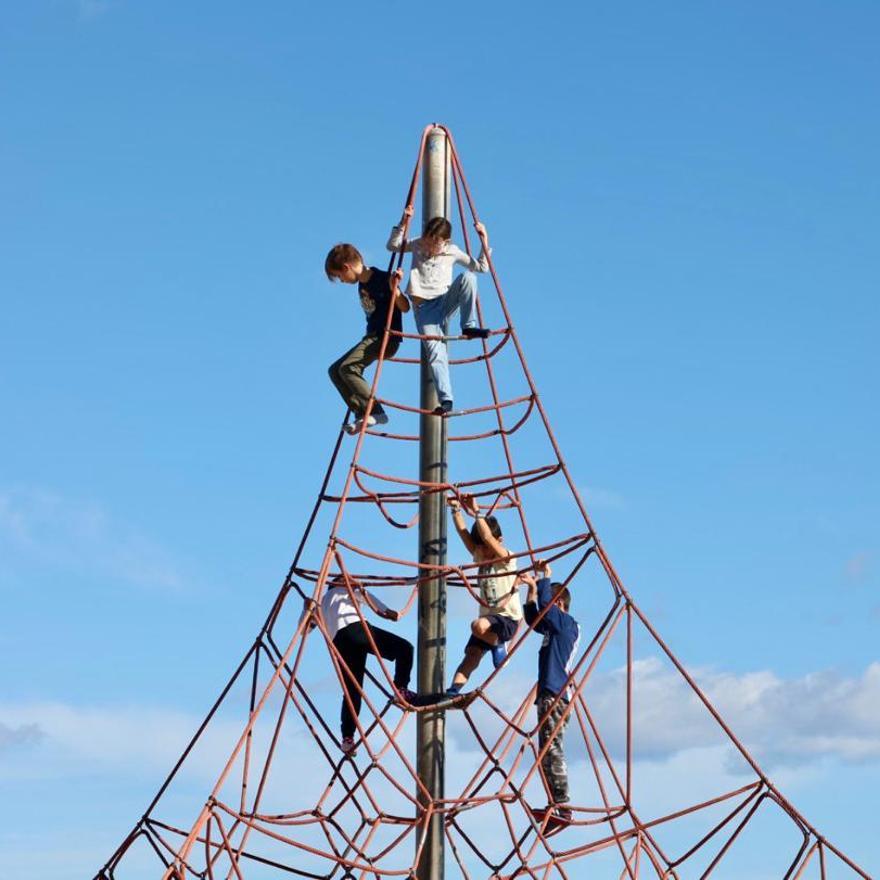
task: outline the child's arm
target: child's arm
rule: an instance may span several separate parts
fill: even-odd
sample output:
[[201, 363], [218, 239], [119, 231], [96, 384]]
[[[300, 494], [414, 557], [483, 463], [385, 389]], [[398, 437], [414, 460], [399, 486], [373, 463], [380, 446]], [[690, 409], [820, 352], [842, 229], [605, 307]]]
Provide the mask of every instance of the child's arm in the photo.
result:
[[401, 269], [397, 269], [393, 274], [390, 284], [392, 293], [394, 298], [394, 304], [397, 309], [403, 313], [409, 312], [410, 304], [406, 296], [399, 291], [399, 286], [403, 273]]
[[389, 251], [398, 253], [403, 252], [412, 252], [414, 243], [419, 239], [407, 240], [404, 245], [404, 229], [406, 226], [408, 218], [412, 216], [413, 211], [412, 207], [407, 206], [399, 224], [393, 226], [391, 233], [386, 246]]
[[[537, 585], [534, 577], [524, 573], [519, 576], [519, 580], [526, 583], [528, 587], [526, 601], [523, 606], [524, 617], [527, 625], [532, 626], [534, 625], [539, 613], [537, 606]], [[535, 630], [539, 632], [545, 632], [544, 622], [543, 620], [535, 626]]]
[[302, 613], [300, 617], [299, 624], [305, 623], [305, 633], [317, 627], [317, 622], [314, 616], [318, 606], [312, 599], [305, 599]]
[[535, 578], [531, 575], [523, 573], [517, 577], [518, 582], [524, 583], [528, 586], [526, 602], [534, 604], [537, 602], [537, 583]]
[[368, 606], [381, 618], [395, 622], [401, 620], [401, 615], [399, 611], [391, 609], [387, 606], [373, 593], [365, 589], [362, 590], [367, 601]]
[[538, 613], [549, 606], [541, 623], [545, 625], [545, 631], [557, 632], [560, 630], [561, 612], [557, 604], [553, 604], [554, 595], [550, 579], [552, 572], [549, 562], [539, 561], [536, 566], [536, 573], [542, 575], [536, 586], [536, 606]]
[[500, 543], [493, 535], [489, 527], [484, 518], [476, 514], [475, 517], [475, 524], [483, 543], [491, 552], [494, 559], [505, 560], [510, 558], [511, 552]]
[[472, 514], [475, 518], [475, 525], [480, 535], [482, 542], [492, 553], [494, 558], [505, 560], [510, 558], [511, 552], [500, 543], [493, 535], [489, 527], [484, 518], [479, 515], [479, 504], [477, 500], [473, 495], [464, 496], [471, 510]]
[[453, 522], [461, 540], [469, 553], [473, 554], [474, 548], [474, 544], [466, 525], [464, 518], [461, 512], [461, 504], [457, 497], [449, 497], [447, 502], [453, 513]]
[[455, 245], [451, 245], [455, 262], [463, 266], [470, 271], [481, 273], [485, 273], [489, 271], [488, 259], [487, 255], [492, 253], [489, 247], [487, 230], [483, 224], [478, 222], [475, 226], [481, 241], [481, 249], [478, 258], [474, 259]]
[[369, 591], [364, 590], [364, 594], [367, 600], [369, 607], [381, 618], [393, 621], [399, 620], [399, 613], [387, 607], [379, 598]]

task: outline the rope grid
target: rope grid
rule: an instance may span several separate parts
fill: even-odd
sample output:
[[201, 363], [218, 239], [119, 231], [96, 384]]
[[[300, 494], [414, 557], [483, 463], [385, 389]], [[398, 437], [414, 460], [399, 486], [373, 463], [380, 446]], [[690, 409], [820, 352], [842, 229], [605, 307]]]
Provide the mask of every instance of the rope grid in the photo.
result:
[[[777, 874], [787, 879], [870, 876], [822, 836], [775, 787], [627, 592], [600, 542], [558, 445], [526, 361], [491, 255], [486, 256], [503, 323], [484, 339], [465, 343], [480, 346], [479, 354], [449, 359], [453, 366], [483, 370], [491, 402], [456, 411], [454, 420], [490, 415], [492, 427], [448, 436], [450, 443], [500, 442], [503, 465], [491, 476], [452, 482], [428, 482], [378, 471], [361, 463], [365, 443], [414, 442], [420, 437], [367, 426], [374, 403], [406, 415], [427, 415], [427, 411], [377, 394], [385, 365], [419, 365], [418, 357], [384, 356], [391, 337], [421, 341], [432, 337], [392, 330], [389, 310], [368, 403], [340, 489], [330, 489], [333, 476], [341, 470], [346, 416], [289, 571], [257, 636], [141, 818], [96, 875], [94, 880], [122, 880], [135, 875], [175, 880], [233, 880], [285, 876], [326, 880], [415, 878], [433, 815], [443, 816], [449, 876], [503, 880], [605, 876], [623, 879], [707, 877], [722, 874], [749, 846], [749, 828], [772, 821]], [[557, 695], [541, 718], [534, 713], [537, 686], [500, 678], [536, 641], [533, 631], [551, 609], [547, 606], [509, 642], [507, 661], [453, 707], [402, 702], [356, 597], [378, 611], [362, 587], [392, 589], [405, 599], [398, 615], [410, 613], [421, 584], [442, 574], [460, 598], [480, 602], [478, 563], [434, 565], [371, 550], [346, 537], [341, 530], [345, 508], [375, 511], [397, 533], [417, 527], [419, 499], [437, 493], [478, 498], [488, 512], [507, 511], [517, 519], [523, 544], [511, 548], [518, 575], [530, 572], [539, 559], [568, 568], [562, 583], [595, 605], [584, 645], [570, 667], [568, 703]], [[743, 784], [668, 808], [640, 802], [635, 781], [639, 640], [666, 662], [744, 770]], [[247, 717], [206, 800], [202, 791], [192, 824], [169, 818], [171, 787], [231, 704]], [[431, 800], [413, 762], [412, 720], [418, 713], [454, 710], [461, 727], [453, 741], [461, 766], [454, 796]], [[346, 664], [318, 608], [328, 582], [345, 586], [360, 619], [377, 668], [366, 668], [363, 686]], [[580, 525], [573, 535], [535, 542], [527, 520], [523, 493], [554, 482], [575, 507]], [[444, 126], [426, 126], [405, 199], [403, 238], [406, 242], [429, 132], [439, 127], [446, 133], [457, 209], [466, 253], [472, 255], [467, 222], [480, 222], [452, 135]], [[321, 710], [322, 689], [302, 681], [308, 650], [332, 671], [331, 696], [337, 705], [340, 691], [356, 723], [358, 755], [342, 754], [340, 737]], [[567, 752], [578, 757], [570, 820], [561, 825], [541, 804], [553, 802], [544, 763], [552, 742], [567, 729]], [[612, 671], [620, 717], [610, 735], [595, 692], [598, 670], [616, 650], [626, 658]], [[527, 429], [542, 430], [549, 447], [549, 461], [517, 468], [512, 443]], [[528, 390], [509, 399], [500, 395], [496, 363], [511, 355]], [[303, 556], [322, 511], [332, 520], [317, 568], [307, 565]], [[395, 293], [401, 280], [404, 248], [389, 259]], [[590, 572], [605, 579], [607, 593], [584, 585]], [[298, 763], [277, 769], [289, 748], [297, 749]], [[556, 713], [558, 719], [542, 745], [539, 730]], [[324, 774], [326, 781], [310, 802], [309, 784]], [[311, 804], [291, 812], [272, 810], [293, 802]], [[488, 327], [479, 297], [476, 312], [481, 326]]]

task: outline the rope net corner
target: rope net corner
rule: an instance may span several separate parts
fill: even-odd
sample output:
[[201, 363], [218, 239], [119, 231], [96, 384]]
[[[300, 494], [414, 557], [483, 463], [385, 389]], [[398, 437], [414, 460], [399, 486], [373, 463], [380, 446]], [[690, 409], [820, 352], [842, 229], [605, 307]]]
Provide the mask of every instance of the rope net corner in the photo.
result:
[[[487, 256], [494, 297], [476, 301], [480, 325], [491, 330], [485, 339], [447, 338], [463, 355], [451, 358], [459, 383], [482, 389], [483, 397], [450, 416], [448, 441], [474, 468], [454, 482], [423, 482], [406, 475], [405, 448], [420, 437], [405, 424], [425, 414], [384, 387], [420, 361], [403, 343], [425, 338], [392, 330], [390, 309], [365, 417], [353, 438], [346, 437], [350, 413], [341, 426], [303, 535], [268, 615], [230, 678], [146, 810], [97, 874], [94, 880], [237, 880], [288, 877], [322, 880], [416, 878], [430, 820], [442, 816], [447, 878], [498, 880], [603, 877], [625, 880], [705, 877], [866, 878], [870, 876], [808, 822], [767, 776], [626, 590], [599, 539], [551, 428], [515, 329], [492, 256]], [[568, 671], [567, 701], [558, 697], [536, 712], [535, 657], [541, 636], [534, 632], [550, 605], [510, 640], [506, 661], [496, 669], [478, 668], [466, 697], [449, 705], [402, 698], [391, 666], [364, 625], [373, 655], [360, 680], [346, 664], [321, 613], [321, 601], [330, 585], [345, 589], [361, 617], [381, 610], [370, 600], [354, 601], [364, 587], [381, 594], [406, 622], [422, 583], [439, 572], [406, 554], [418, 521], [418, 502], [427, 493], [477, 498], [484, 509], [504, 518], [518, 575], [526, 575], [540, 560], [550, 563], [569, 592], [583, 635]], [[730, 770], [691, 783], [674, 767], [664, 781], [645, 781], [645, 761], [658, 719], [645, 712], [646, 669], [663, 668], [670, 688], [666, 736], [686, 738], [691, 732], [675, 728], [676, 710], [687, 705], [688, 719], [699, 718], [702, 752]], [[414, 722], [422, 712], [447, 713], [446, 796], [432, 799], [416, 772]], [[442, 568], [452, 605], [472, 616], [480, 601], [479, 566], [450, 553], [455, 560]], [[445, 131], [461, 235], [468, 255], [472, 253], [468, 225], [480, 222], [452, 134]], [[547, 750], [564, 733], [570, 791], [564, 822], [555, 811]], [[353, 749], [343, 751], [337, 715], [341, 698], [357, 725]], [[431, 124], [424, 129], [404, 205], [413, 209]], [[370, 426], [368, 416], [377, 401], [395, 414], [394, 428]], [[467, 624], [452, 615], [449, 636], [464, 639]], [[385, 358], [388, 341], [397, 333], [403, 355]], [[392, 255], [389, 270], [399, 284], [403, 252]], [[520, 387], [506, 397], [500, 387], [513, 376]]]

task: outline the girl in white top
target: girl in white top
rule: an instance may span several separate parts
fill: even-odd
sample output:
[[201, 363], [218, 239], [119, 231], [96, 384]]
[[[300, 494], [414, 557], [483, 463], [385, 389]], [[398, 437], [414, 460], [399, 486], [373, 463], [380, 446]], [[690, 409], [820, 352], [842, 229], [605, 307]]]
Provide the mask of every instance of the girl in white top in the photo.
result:
[[[503, 544], [502, 533], [496, 517], [480, 517], [478, 501], [472, 495], [462, 495], [461, 501], [453, 496], [447, 500], [453, 512], [454, 525], [463, 543], [479, 566], [478, 572], [481, 600], [480, 617], [471, 623], [471, 637], [466, 645], [464, 657], [455, 673], [452, 684], [446, 693], [450, 696], [456, 696], [479, 664], [485, 651], [491, 650], [495, 669], [502, 665], [507, 656], [506, 643], [514, 636], [524, 615], [518, 590], [515, 558]], [[462, 505], [476, 518], [472, 527], [468, 529], [461, 511]]]
[[[451, 225], [445, 217], [434, 217], [427, 222], [422, 237], [404, 242], [403, 227], [413, 209], [407, 208], [401, 223], [393, 228], [387, 244], [389, 251], [412, 253], [412, 261], [407, 293], [413, 304], [416, 324], [419, 335], [438, 337], [446, 336], [450, 318], [459, 309], [462, 335], [469, 338], [486, 338], [489, 331], [477, 325], [476, 303], [477, 287], [475, 272], [484, 273], [489, 269], [488, 256], [491, 252], [488, 246], [488, 234], [482, 222], [475, 225], [482, 245], [478, 259], [474, 259], [450, 241]], [[427, 338], [423, 343], [440, 403], [434, 412], [439, 415], [447, 414], [453, 409], [453, 397], [449, 373], [448, 355], [445, 340]], [[457, 264], [467, 270], [453, 280], [453, 270]]]

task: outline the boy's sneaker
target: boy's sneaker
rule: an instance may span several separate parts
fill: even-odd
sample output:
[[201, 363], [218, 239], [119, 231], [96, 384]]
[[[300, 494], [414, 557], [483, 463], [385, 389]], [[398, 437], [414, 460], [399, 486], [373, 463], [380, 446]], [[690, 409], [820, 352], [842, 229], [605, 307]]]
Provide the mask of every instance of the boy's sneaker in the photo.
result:
[[[361, 430], [363, 423], [363, 419], [358, 417], [355, 421], [344, 426], [345, 431], [350, 435], [358, 434]], [[373, 427], [377, 423], [377, 419], [371, 415], [367, 420], [367, 428]], [[387, 423], [387, 416], [385, 416], [385, 420]]]
[[382, 425], [389, 423], [389, 418], [387, 414], [384, 410], [377, 412], [374, 410], [371, 417], [375, 419], [375, 424]]
[[497, 669], [504, 663], [507, 658], [507, 650], [506, 643], [500, 642], [491, 648], [491, 651], [494, 668]]
[[568, 807], [558, 803], [551, 812], [552, 820], [561, 823], [570, 823], [572, 820], [572, 810]]
[[444, 400], [434, 409], [433, 414], [439, 416], [448, 415], [452, 410], [454, 405], [452, 400]]
[[343, 737], [341, 741], [341, 749], [343, 753], [349, 757], [355, 757], [357, 753], [355, 743], [353, 737]]
[[551, 805], [541, 808], [529, 808], [529, 811], [537, 823], [545, 823], [545, 833], [550, 834], [557, 832], [572, 821], [572, 810], [564, 804]]
[[446, 697], [452, 698], [460, 695], [461, 686], [451, 685], [445, 692]]
[[473, 327], [466, 327], [462, 329], [462, 334], [465, 338], [472, 339], [485, 339], [489, 337], [490, 333], [490, 329], [475, 326]]

